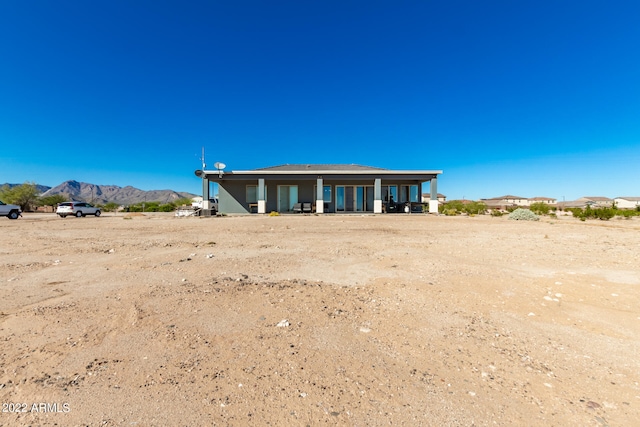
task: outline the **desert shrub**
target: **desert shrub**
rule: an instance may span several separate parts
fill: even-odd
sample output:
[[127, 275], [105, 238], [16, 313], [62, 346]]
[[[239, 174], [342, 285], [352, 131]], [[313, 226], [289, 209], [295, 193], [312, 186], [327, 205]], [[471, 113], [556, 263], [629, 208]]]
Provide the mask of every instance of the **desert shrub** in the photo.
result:
[[178, 199], [168, 203], [170, 203], [177, 207], [180, 206], [191, 206], [193, 201], [191, 198], [180, 198]]
[[134, 204], [129, 206], [129, 212], [156, 212], [160, 211], [160, 202], [154, 201], [148, 202], [142, 202]]
[[530, 205], [530, 210], [536, 214], [541, 215], [545, 215], [549, 214], [550, 210], [550, 208], [548, 204], [541, 202], [537, 202]]
[[454, 200], [447, 202], [444, 206], [444, 210], [447, 211], [453, 211], [457, 214], [458, 213], [462, 213], [464, 210], [464, 204], [462, 201], [458, 200]]
[[487, 209], [485, 204], [481, 202], [478, 202], [474, 201], [462, 206], [463, 207], [463, 211], [471, 215], [481, 214], [485, 213]]
[[640, 213], [640, 211], [637, 210], [621, 209], [617, 211], [617, 215], [619, 215], [626, 219], [631, 219], [631, 217], [638, 216]]
[[616, 215], [616, 209], [614, 208], [598, 208], [600, 209], [595, 209], [593, 210], [593, 214], [597, 219], [604, 220], [608, 220], [612, 218]]
[[173, 203], [167, 203], [158, 206], [158, 211], [161, 212], [169, 212], [173, 211], [178, 207]]
[[531, 210], [527, 209], [518, 208], [509, 214], [509, 219], [512, 220], [536, 221], [538, 221], [539, 217], [534, 213]]
[[487, 209], [485, 204], [481, 202], [474, 202], [464, 203], [460, 200], [453, 200], [439, 206], [439, 212], [443, 214], [448, 216], [452, 216], [457, 215], [462, 213], [466, 213], [470, 215], [482, 214], [486, 213]]
[[573, 216], [583, 221], [587, 219], [593, 219], [608, 220], [616, 216], [619, 216], [625, 218], [629, 218], [633, 216], [640, 215], [640, 211], [621, 209], [610, 207], [592, 208], [588, 205], [585, 209], [577, 208], [567, 208], [568, 211], [572, 212]]
[[103, 210], [107, 212], [116, 212], [119, 207], [119, 205], [117, 203], [113, 202], [108, 202], [103, 206]]
[[491, 212], [491, 216], [496, 217], [500, 217], [504, 215], [504, 214], [505, 213], [498, 209], [492, 209]]

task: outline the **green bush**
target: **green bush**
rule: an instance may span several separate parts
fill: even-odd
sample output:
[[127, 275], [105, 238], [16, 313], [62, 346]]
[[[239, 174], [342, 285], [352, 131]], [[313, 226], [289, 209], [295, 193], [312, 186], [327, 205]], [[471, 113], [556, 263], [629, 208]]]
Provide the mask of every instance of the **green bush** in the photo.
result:
[[588, 205], [585, 209], [577, 208], [569, 208], [566, 210], [572, 212], [573, 216], [583, 221], [587, 219], [593, 219], [608, 220], [617, 216], [629, 219], [630, 217], [640, 215], [640, 211], [636, 210], [620, 209], [613, 207], [592, 208]]
[[536, 214], [541, 215], [545, 215], [549, 214], [550, 210], [550, 206], [548, 204], [541, 202], [537, 202], [530, 205], [530, 210]]
[[107, 212], [116, 212], [119, 206], [117, 203], [113, 202], [108, 202], [103, 206], [103, 210]]
[[473, 201], [468, 203], [464, 203], [460, 200], [453, 200], [439, 206], [439, 212], [444, 214], [448, 216], [452, 216], [464, 213], [471, 215], [484, 214], [487, 210], [486, 204], [479, 202]]
[[465, 212], [471, 215], [481, 214], [485, 213], [487, 209], [485, 204], [481, 202], [478, 202], [474, 201], [467, 204], [463, 206], [464, 212]]
[[531, 210], [527, 209], [518, 208], [509, 214], [509, 219], [512, 220], [536, 221], [538, 221], [539, 217], [534, 213]]
[[593, 210], [593, 215], [594, 213], [595, 218], [602, 220], [608, 220], [612, 218], [616, 215], [616, 209], [614, 208], [599, 208], [601, 209], [597, 209]]

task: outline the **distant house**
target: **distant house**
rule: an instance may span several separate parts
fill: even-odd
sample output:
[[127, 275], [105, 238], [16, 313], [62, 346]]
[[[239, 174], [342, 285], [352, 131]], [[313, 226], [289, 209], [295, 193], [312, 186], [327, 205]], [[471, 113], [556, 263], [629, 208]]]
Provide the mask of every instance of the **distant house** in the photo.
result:
[[610, 207], [614, 204], [614, 200], [610, 198], [598, 196], [586, 196], [575, 200], [576, 204], [580, 204], [584, 206], [599, 207]]
[[554, 205], [557, 204], [557, 199], [545, 197], [535, 197], [527, 199], [529, 200], [529, 204], [538, 203], [542, 203], [550, 205]]
[[[438, 193], [437, 196], [438, 203], [441, 204], [446, 203], [446, 196], [440, 193]], [[428, 203], [430, 199], [430, 194], [428, 193], [423, 193], [421, 198], [423, 203]]]
[[204, 210], [209, 209], [209, 182], [216, 182], [218, 186], [218, 212], [230, 214], [266, 213], [273, 211], [284, 213], [292, 212], [338, 213], [359, 212], [381, 213], [396, 210], [398, 203], [421, 203], [421, 190], [423, 182], [430, 182], [429, 212], [438, 212], [437, 179], [442, 170], [393, 170], [350, 164], [288, 164], [278, 166], [249, 170], [224, 171], [218, 170], [196, 170], [195, 174], [203, 179], [203, 188]]
[[534, 203], [544, 203], [550, 205], [556, 205], [557, 199], [546, 197], [540, 197], [527, 198], [519, 196], [509, 195], [487, 199], [480, 199], [490, 209], [504, 209], [518, 207], [527, 207]]
[[510, 195], [506, 195], [504, 196], [486, 199], [480, 199], [490, 209], [506, 209], [507, 207], [522, 206], [528, 206], [529, 204], [528, 199], [523, 197]]
[[640, 207], [640, 197], [616, 197], [614, 200], [617, 207], [621, 209], [636, 209], [639, 205]]

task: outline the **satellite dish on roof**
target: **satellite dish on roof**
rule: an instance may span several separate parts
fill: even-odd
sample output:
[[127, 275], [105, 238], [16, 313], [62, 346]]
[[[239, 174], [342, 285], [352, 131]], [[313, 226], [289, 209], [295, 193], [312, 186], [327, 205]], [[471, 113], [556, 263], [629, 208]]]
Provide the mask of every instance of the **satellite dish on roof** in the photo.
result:
[[219, 178], [222, 178], [223, 174], [223, 171], [222, 171], [226, 166], [224, 163], [220, 162], [216, 162], [214, 165], [218, 171]]

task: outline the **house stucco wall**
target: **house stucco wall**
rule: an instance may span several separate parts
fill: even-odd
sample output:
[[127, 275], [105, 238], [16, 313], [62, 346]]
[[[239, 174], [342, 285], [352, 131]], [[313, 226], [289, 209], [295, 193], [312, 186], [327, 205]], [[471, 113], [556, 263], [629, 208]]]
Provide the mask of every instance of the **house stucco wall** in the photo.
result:
[[615, 198], [615, 203], [618, 208], [625, 209], [634, 209], [638, 206], [640, 206], [640, 200], [627, 199], [623, 198]]
[[[219, 212], [229, 214], [249, 214], [256, 211], [255, 207], [250, 211], [250, 202], [246, 199], [247, 186], [258, 186], [258, 180], [238, 180], [228, 181], [222, 180], [218, 181], [219, 189]], [[317, 183], [317, 179], [309, 180], [273, 179], [265, 179], [266, 201], [265, 212], [278, 211], [278, 186], [289, 185], [298, 185], [298, 202], [316, 204], [316, 198], [315, 187]], [[337, 179], [323, 179], [323, 186], [331, 185], [331, 198], [329, 202], [325, 201], [325, 213], [335, 213], [336, 191], [336, 186], [366, 186], [374, 188], [374, 180], [364, 179], [343, 180]], [[421, 182], [412, 180], [401, 182], [381, 179], [382, 186], [397, 186], [399, 192], [402, 185], [417, 185], [421, 190]]]

